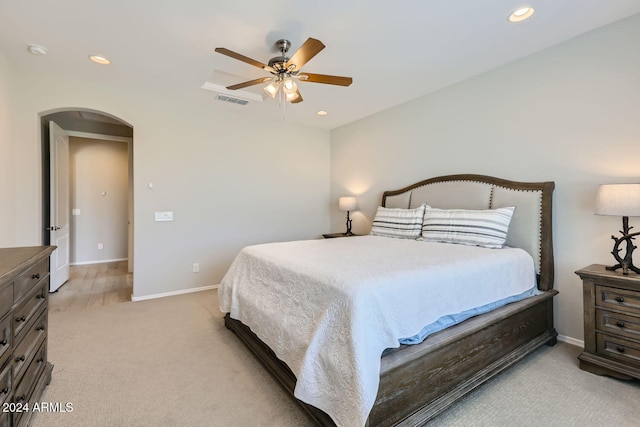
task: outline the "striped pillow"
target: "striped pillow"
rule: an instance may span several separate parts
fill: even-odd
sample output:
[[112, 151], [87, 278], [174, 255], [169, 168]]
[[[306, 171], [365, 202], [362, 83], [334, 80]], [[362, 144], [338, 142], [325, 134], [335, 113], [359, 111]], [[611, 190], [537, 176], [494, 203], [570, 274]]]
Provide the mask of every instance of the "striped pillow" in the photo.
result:
[[473, 210], [453, 209], [449, 210], [432, 208], [425, 209], [421, 240], [436, 242], [452, 243], [491, 248], [502, 248], [505, 242], [509, 226], [515, 207], [505, 207], [492, 210]]
[[424, 211], [426, 206], [424, 204], [419, 207], [414, 209], [391, 208], [379, 207], [372, 223], [371, 235], [397, 238], [416, 239], [421, 235]]

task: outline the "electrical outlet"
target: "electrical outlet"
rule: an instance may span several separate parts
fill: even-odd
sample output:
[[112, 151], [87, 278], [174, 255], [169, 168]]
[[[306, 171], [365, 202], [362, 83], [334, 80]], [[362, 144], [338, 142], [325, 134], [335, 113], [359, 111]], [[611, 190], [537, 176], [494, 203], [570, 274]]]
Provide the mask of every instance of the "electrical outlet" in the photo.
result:
[[97, 249], [100, 250], [104, 249], [103, 248], [103, 243], [98, 243], [97, 245]]
[[198, 273], [199, 271], [199, 263], [193, 263], [193, 267], [192, 269], [194, 273]]

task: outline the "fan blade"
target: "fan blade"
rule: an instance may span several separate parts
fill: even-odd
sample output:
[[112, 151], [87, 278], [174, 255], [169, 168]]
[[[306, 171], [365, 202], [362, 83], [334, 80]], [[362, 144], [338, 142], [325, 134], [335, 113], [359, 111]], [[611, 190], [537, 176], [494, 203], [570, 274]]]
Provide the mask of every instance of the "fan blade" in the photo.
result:
[[241, 61], [247, 63], [256, 67], [264, 69], [271, 72], [273, 68], [267, 65], [255, 60], [240, 54], [232, 51], [225, 48], [219, 48], [221, 47], [215, 49], [215, 52], [222, 54]]
[[226, 87], [226, 89], [233, 90], [235, 90], [262, 83], [264, 82], [273, 79], [270, 77], [262, 77], [264, 78], [260, 78], [248, 81], [234, 85]]
[[312, 82], [317, 83], [330, 84], [344, 86], [349, 86], [352, 82], [352, 78], [350, 77], [336, 76], [319, 74], [309, 73], [300, 73], [299, 77], [301, 81]]
[[285, 68], [287, 68], [291, 65], [295, 65], [294, 71], [300, 71], [305, 64], [322, 50], [326, 47], [321, 41], [312, 38], [308, 38], [305, 42], [285, 64]]
[[290, 102], [294, 104], [296, 103], [299, 103], [303, 101], [303, 99], [298, 89], [296, 92], [296, 94], [299, 96], [294, 100]]

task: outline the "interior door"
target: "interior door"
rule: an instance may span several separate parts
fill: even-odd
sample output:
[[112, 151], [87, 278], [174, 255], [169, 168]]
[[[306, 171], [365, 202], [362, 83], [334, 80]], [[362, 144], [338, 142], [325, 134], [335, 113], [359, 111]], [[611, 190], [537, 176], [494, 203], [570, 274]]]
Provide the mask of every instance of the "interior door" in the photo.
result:
[[51, 245], [58, 247], [51, 255], [50, 260], [50, 292], [55, 291], [69, 279], [70, 240], [69, 183], [69, 138], [65, 131], [54, 122], [50, 120], [49, 124], [50, 164], [50, 223], [48, 227]]

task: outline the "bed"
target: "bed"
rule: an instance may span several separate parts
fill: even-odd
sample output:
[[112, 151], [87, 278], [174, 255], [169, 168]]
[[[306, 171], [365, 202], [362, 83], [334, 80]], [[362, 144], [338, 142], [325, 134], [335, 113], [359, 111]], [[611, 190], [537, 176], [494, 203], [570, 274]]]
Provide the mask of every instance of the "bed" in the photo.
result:
[[[390, 425], [423, 425], [458, 399], [544, 344], [554, 345], [557, 335], [553, 323], [553, 262], [551, 219], [552, 182], [528, 183], [516, 182], [480, 175], [452, 175], [428, 179], [398, 190], [384, 192], [381, 206], [391, 209], [416, 210], [425, 205], [439, 209], [491, 210], [514, 209], [505, 244], [508, 250], [505, 254], [526, 255], [530, 261], [531, 284], [534, 290], [529, 296], [488, 311], [429, 335], [420, 344], [406, 345], [388, 339], [408, 334], [404, 321], [413, 327], [426, 318], [405, 317], [386, 334], [378, 333], [388, 325], [379, 322], [374, 339], [361, 336], [358, 321], [367, 307], [373, 307], [371, 317], [361, 319], [369, 326], [390, 309], [383, 304], [394, 297], [389, 284], [377, 276], [367, 279], [361, 287], [379, 286], [375, 291], [377, 299], [367, 296], [346, 297], [345, 301], [364, 301], [360, 305], [349, 302], [351, 312], [328, 320], [333, 330], [328, 339], [305, 336], [303, 322], [295, 333], [283, 337], [278, 322], [295, 324], [296, 318], [266, 314], [270, 306], [282, 303], [281, 312], [300, 306], [305, 313], [335, 293], [343, 295], [342, 279], [347, 276], [358, 279], [363, 272], [344, 267], [364, 262], [357, 253], [367, 253], [374, 266], [380, 262], [382, 240], [386, 240], [390, 252], [405, 253], [400, 260], [413, 265], [417, 263], [411, 256], [412, 251], [425, 250], [428, 245], [437, 246], [437, 252], [449, 256], [444, 248], [463, 245], [441, 244], [373, 236], [339, 239], [310, 241], [245, 248], [234, 261], [219, 290], [226, 326], [237, 335], [287, 391], [300, 397], [299, 403], [319, 425], [351, 425], [385, 426]], [[331, 382], [314, 387], [316, 379], [308, 380], [309, 372], [333, 381], [324, 361], [332, 357], [345, 362], [339, 365], [355, 365], [355, 371], [346, 370], [338, 375], [351, 380], [352, 372], [357, 386], [363, 381], [365, 413], [361, 410], [352, 417], [325, 403], [331, 399]], [[287, 295], [274, 297], [266, 293], [255, 303], [246, 302], [239, 308], [234, 304], [251, 281], [268, 282], [282, 287]], [[469, 262], [458, 263], [456, 276], [447, 287], [451, 287], [466, 274], [480, 281], [483, 275], [474, 269], [485, 260], [474, 262], [475, 249], [465, 249]], [[371, 387], [369, 363], [360, 358], [361, 341], [378, 352], [379, 374], [375, 376], [374, 393], [372, 398], [366, 394]], [[417, 273], [412, 272], [390, 277], [412, 292], [419, 290], [412, 282]], [[331, 357], [323, 356], [315, 360], [305, 353], [292, 356], [282, 351], [289, 347], [294, 354], [299, 348], [330, 352]], [[487, 278], [497, 289], [507, 285], [507, 273]], [[307, 272], [312, 270], [319, 278], [307, 287]], [[349, 393], [344, 402], [359, 401], [361, 395]], [[240, 257], [251, 260], [240, 270], [236, 267]], [[273, 267], [272, 259], [279, 257], [283, 266]], [[308, 295], [301, 294], [303, 286], [312, 289]], [[345, 355], [337, 353], [341, 346], [348, 347]], [[294, 259], [299, 254], [299, 266], [288, 261]], [[329, 408], [331, 416], [316, 407]], [[295, 371], [300, 373], [297, 392]], [[251, 292], [259, 295], [260, 289], [255, 286]], [[314, 299], [313, 289], [323, 297]], [[445, 305], [441, 298], [434, 307]], [[359, 376], [362, 365], [367, 375]], [[329, 251], [317, 252], [324, 245]], [[383, 268], [377, 275], [386, 276]], [[377, 343], [377, 335], [384, 335]], [[439, 279], [452, 275], [448, 272]], [[285, 274], [289, 268], [293, 275]]]

